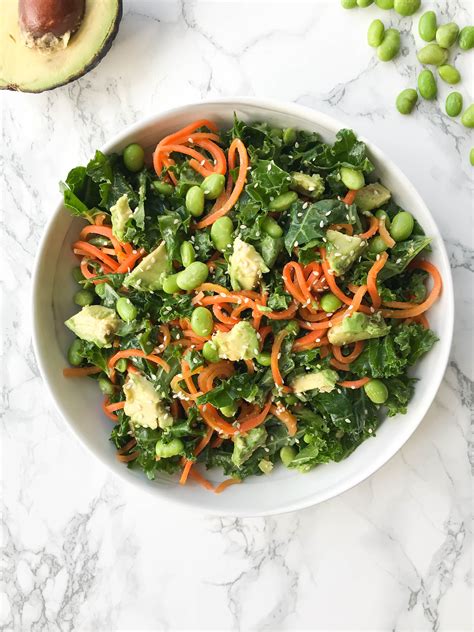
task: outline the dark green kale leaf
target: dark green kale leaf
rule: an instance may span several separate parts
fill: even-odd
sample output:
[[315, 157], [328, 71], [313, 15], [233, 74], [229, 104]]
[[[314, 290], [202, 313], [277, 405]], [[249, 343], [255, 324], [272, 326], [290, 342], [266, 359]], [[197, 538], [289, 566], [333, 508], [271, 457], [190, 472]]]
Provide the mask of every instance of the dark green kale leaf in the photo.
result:
[[250, 198], [262, 207], [268, 207], [271, 201], [279, 195], [288, 191], [291, 180], [290, 174], [282, 169], [272, 160], [259, 160], [250, 172], [250, 181], [246, 187], [246, 191]]
[[389, 396], [384, 405], [388, 408], [388, 416], [393, 416], [397, 414], [406, 414], [407, 410], [407, 405], [414, 394], [415, 384], [417, 380], [404, 375], [402, 376], [385, 379], [384, 382], [388, 390]]

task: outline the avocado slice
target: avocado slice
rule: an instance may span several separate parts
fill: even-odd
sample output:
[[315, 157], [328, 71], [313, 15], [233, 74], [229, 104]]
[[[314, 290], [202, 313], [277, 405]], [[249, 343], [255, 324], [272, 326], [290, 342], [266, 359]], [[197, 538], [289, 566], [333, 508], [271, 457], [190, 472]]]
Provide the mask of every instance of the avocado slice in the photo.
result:
[[369, 316], [361, 312], [357, 312], [349, 316], [344, 318], [341, 323], [335, 325], [328, 330], [328, 339], [331, 344], [339, 346], [346, 345], [358, 341], [381, 337], [389, 333], [391, 328], [380, 314], [376, 314]]
[[368, 212], [377, 209], [390, 200], [391, 196], [391, 192], [380, 183], [376, 183], [372, 184], [369, 184], [358, 190], [354, 201], [361, 211]]
[[163, 279], [168, 275], [171, 270], [171, 264], [168, 259], [165, 242], [162, 242], [159, 246], [143, 259], [128, 276], [124, 279], [124, 286], [128, 287], [132, 287], [139, 291], [150, 292], [157, 290], [161, 290], [163, 285]]
[[83, 19], [79, 27], [69, 40], [64, 40], [65, 46], [54, 48], [49, 52], [25, 45], [25, 36], [20, 29], [18, 0], [2, 1], [0, 27], [0, 89], [6, 89], [38, 93], [64, 85], [80, 77], [97, 65], [109, 50], [117, 33], [122, 15], [122, 0], [86, 0]]
[[260, 426], [250, 430], [249, 432], [244, 435], [236, 435], [233, 440], [234, 444], [233, 452], [231, 458], [232, 462], [239, 468], [251, 457], [255, 450], [264, 445], [267, 437], [267, 432], [264, 426]]
[[330, 229], [326, 232], [327, 246], [327, 259], [331, 269], [336, 277], [345, 273], [353, 264], [367, 246], [367, 242], [359, 237], [347, 235], [341, 232]]

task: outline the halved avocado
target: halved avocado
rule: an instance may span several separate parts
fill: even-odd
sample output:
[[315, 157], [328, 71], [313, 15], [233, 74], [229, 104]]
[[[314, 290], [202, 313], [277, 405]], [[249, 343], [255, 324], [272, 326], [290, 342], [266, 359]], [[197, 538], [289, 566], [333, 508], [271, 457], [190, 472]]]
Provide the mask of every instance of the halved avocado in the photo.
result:
[[26, 46], [24, 34], [20, 31], [18, 0], [1, 0], [0, 39], [0, 89], [16, 90], [37, 93], [64, 85], [80, 77], [96, 66], [109, 50], [118, 30], [122, 14], [122, 0], [86, 0], [84, 16], [78, 30], [73, 34], [65, 47], [49, 52]]

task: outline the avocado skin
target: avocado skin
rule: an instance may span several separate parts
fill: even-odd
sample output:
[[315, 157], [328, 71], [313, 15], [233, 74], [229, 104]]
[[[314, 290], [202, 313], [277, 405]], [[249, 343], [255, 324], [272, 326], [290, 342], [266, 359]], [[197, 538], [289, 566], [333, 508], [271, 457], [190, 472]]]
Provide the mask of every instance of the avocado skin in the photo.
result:
[[62, 82], [40, 90], [30, 90], [26, 88], [21, 89], [17, 84], [9, 84], [0, 88], [0, 90], [20, 91], [26, 93], [37, 94], [52, 90], [70, 83], [80, 78], [95, 68], [109, 51], [118, 33], [120, 24], [123, 14], [123, 0], [117, 0], [117, 11], [112, 30], [109, 35], [106, 41], [102, 47], [85, 67], [75, 75]]

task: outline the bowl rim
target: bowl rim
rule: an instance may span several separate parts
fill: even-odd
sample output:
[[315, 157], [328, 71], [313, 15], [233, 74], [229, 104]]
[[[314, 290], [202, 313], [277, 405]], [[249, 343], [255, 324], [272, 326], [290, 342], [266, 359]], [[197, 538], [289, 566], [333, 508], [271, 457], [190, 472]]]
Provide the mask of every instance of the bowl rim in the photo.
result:
[[[447, 309], [443, 319], [443, 345], [436, 373], [431, 375], [429, 381], [429, 393], [422, 405], [417, 420], [408, 427], [401, 428], [396, 441], [373, 460], [348, 482], [344, 480], [327, 490], [310, 493], [303, 498], [287, 503], [282, 506], [258, 512], [238, 509], [232, 511], [206, 506], [191, 505], [181, 498], [179, 494], [166, 498], [156, 492], [156, 488], [141, 484], [140, 479], [127, 475], [127, 469], [123, 467], [123, 472], [113, 470], [92, 447], [85, 442], [63, 410], [60, 395], [56, 394], [48, 377], [47, 363], [41, 353], [39, 341], [41, 335], [35, 313], [40, 291], [38, 280], [46, 246], [53, 232], [55, 223], [64, 209], [63, 200], [59, 201], [47, 222], [36, 254], [32, 271], [30, 313], [32, 328], [32, 343], [37, 364], [45, 387], [58, 412], [68, 429], [84, 449], [112, 474], [134, 488], [146, 493], [157, 501], [184, 510], [215, 516], [249, 517], [278, 515], [310, 507], [340, 495], [366, 480], [394, 457], [417, 429], [434, 401], [447, 367], [452, 343], [454, 324], [454, 299], [452, 273], [445, 244], [434, 217], [415, 187], [401, 169], [376, 145], [371, 142], [363, 135], [357, 134], [358, 138], [367, 144], [376, 164], [380, 162], [403, 183], [406, 190], [424, 210], [431, 219], [434, 229], [432, 235], [437, 244], [438, 254], [443, 264], [443, 294], [447, 299]], [[185, 113], [201, 106], [255, 107], [304, 119], [325, 128], [332, 134], [347, 126], [332, 117], [307, 106], [277, 99], [242, 96], [206, 99], [196, 103], [188, 103], [160, 110], [154, 114], [143, 118], [122, 130], [99, 149], [106, 154], [126, 139], [143, 128], [157, 123], [164, 118]]]

